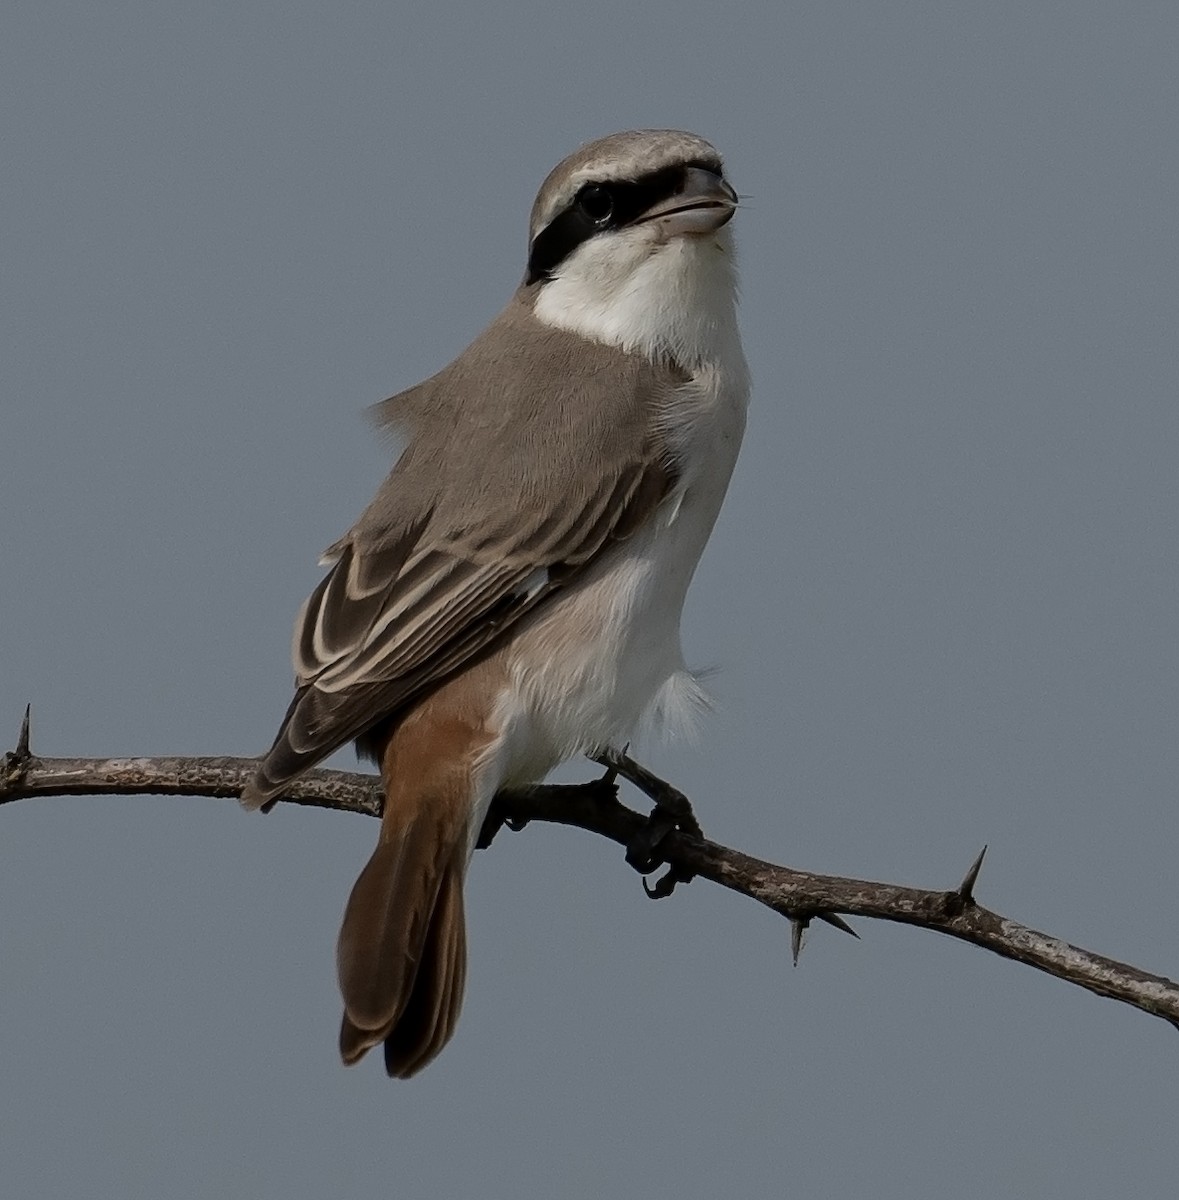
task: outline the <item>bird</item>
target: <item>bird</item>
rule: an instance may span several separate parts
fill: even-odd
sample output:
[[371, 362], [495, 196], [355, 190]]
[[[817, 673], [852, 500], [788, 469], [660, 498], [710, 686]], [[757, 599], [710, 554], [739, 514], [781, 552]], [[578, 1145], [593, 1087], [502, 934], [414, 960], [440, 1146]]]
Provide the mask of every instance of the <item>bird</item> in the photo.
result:
[[623, 747], [638, 730], [689, 726], [708, 699], [681, 652], [680, 621], [687, 590], [724, 499], [744, 432], [750, 380], [737, 324], [734, 246], [730, 222], [739, 204], [716, 149], [701, 136], [677, 130], [643, 129], [612, 134], [580, 146], [545, 177], [531, 210], [526, 275], [497, 317], [453, 362], [425, 381], [375, 406], [376, 425], [399, 436], [404, 449], [358, 521], [320, 560], [329, 570], [300, 609], [292, 639], [296, 689], [276, 738], [240, 797], [245, 808], [268, 810], [300, 775], [349, 741], [379, 766], [385, 800], [378, 843], [348, 898], [337, 946], [337, 974], [344, 1007], [338, 1046], [347, 1065], [381, 1045], [388, 1075], [408, 1079], [432, 1061], [454, 1034], [467, 973], [464, 879], [484, 817], [496, 790], [538, 782], [564, 760]]

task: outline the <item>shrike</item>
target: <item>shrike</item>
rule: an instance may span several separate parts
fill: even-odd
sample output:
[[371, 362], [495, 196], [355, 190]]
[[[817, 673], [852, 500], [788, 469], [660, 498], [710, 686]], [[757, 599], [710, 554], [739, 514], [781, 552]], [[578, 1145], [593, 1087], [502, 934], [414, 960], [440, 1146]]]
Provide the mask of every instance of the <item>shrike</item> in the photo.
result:
[[532, 206], [527, 274], [504, 310], [458, 358], [438, 374], [378, 406], [379, 420], [404, 434], [406, 447], [360, 520], [323, 557], [331, 569], [303, 606], [294, 631], [295, 694], [274, 743], [241, 799], [248, 808], [268, 808], [294, 779], [350, 740], [379, 763], [386, 797], [378, 846], [352, 890], [339, 936], [337, 966], [344, 1007], [339, 1049], [348, 1064], [383, 1042], [387, 1073], [409, 1078], [436, 1056], [454, 1032], [466, 975], [463, 879], [489, 803], [499, 788], [535, 782], [571, 756], [621, 746], [641, 724], [679, 722], [701, 705], [702, 693], [683, 663], [678, 626], [687, 589], [722, 502], [742, 439], [749, 380], [737, 329], [731, 219], [738, 204], [715, 148], [697, 136], [675, 130], [622, 132], [585, 145], [551, 171]]

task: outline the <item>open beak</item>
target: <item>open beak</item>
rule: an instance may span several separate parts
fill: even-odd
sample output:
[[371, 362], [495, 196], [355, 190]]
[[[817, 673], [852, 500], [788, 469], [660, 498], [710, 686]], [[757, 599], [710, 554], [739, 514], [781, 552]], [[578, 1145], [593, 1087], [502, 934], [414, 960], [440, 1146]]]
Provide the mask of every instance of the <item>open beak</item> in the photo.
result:
[[668, 237], [682, 234], [702, 235], [714, 232], [732, 218], [738, 203], [737, 194], [721, 176], [709, 170], [690, 166], [686, 171], [682, 189], [644, 212], [635, 220], [635, 224], [655, 223]]

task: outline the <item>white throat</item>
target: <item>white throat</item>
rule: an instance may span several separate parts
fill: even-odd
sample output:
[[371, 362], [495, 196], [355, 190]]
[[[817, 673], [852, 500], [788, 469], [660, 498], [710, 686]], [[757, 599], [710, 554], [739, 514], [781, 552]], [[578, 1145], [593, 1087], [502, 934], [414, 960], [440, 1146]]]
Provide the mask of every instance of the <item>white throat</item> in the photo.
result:
[[736, 320], [736, 277], [732, 237], [726, 227], [709, 236], [679, 236], [654, 245], [644, 226], [629, 232], [589, 239], [561, 264], [559, 276], [541, 284], [533, 312], [545, 324], [660, 361], [671, 360], [686, 368], [727, 362], [740, 343]]

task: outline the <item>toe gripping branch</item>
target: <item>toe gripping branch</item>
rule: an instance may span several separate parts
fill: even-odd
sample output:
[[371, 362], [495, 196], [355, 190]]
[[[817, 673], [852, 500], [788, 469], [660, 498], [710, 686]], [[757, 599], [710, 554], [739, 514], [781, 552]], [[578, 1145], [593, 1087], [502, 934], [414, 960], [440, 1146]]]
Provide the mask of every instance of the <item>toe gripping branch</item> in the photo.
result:
[[524, 829], [529, 823], [529, 817], [516, 818], [505, 815], [494, 799], [485, 817], [476, 841], [475, 849], [485, 849], [489, 848], [500, 830], [505, 827], [514, 832], [518, 832]]
[[[684, 794], [631, 759], [624, 748], [621, 752], [609, 749], [594, 757], [594, 761], [606, 767], [606, 773], [600, 783], [611, 788], [621, 775], [655, 802], [646, 822], [629, 842], [626, 851], [626, 862], [643, 876], [651, 874], [667, 861], [662, 850], [671, 833], [678, 832], [700, 839], [703, 834], [688, 798]], [[643, 884], [647, 896], [653, 900], [671, 896], [677, 884], [691, 882], [693, 872], [675, 863], [668, 865], [668, 870], [651, 886], [644, 877]]]

